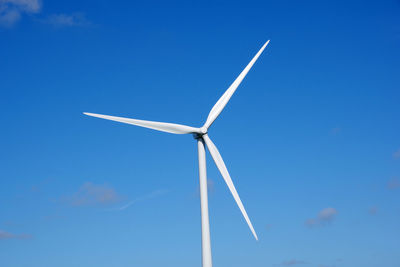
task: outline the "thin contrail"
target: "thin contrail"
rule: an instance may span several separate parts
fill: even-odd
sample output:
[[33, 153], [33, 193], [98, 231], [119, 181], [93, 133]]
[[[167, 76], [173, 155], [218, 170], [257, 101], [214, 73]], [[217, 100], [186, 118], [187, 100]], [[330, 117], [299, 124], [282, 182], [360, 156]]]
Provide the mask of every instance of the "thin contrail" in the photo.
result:
[[146, 195], [140, 197], [136, 199], [131, 201], [124, 205], [115, 209], [121, 211], [126, 209], [133, 205], [134, 204], [138, 202], [145, 201], [143, 200], [148, 200], [159, 196], [168, 192], [170, 190], [162, 189], [158, 189], [160, 190], [156, 190]]

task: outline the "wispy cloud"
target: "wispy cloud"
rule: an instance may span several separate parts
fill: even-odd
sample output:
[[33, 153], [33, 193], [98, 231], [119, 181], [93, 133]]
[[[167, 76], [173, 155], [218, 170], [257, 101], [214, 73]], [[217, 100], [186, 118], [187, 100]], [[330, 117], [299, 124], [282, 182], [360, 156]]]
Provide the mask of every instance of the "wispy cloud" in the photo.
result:
[[376, 206], [372, 206], [368, 209], [370, 210], [368, 211], [370, 215], [376, 215], [378, 212], [378, 207]]
[[277, 266], [289, 266], [300, 265], [309, 264], [306, 262], [301, 260], [291, 259], [292, 260], [283, 261], [283, 262], [279, 264], [274, 264]]
[[396, 189], [400, 187], [400, 180], [397, 178], [395, 177], [393, 178], [388, 182], [387, 187], [388, 189], [392, 190]]
[[[207, 184], [208, 194], [211, 194], [215, 192], [215, 183], [213, 179], [207, 179]], [[195, 196], [200, 197], [200, 186], [197, 186], [197, 190], [196, 191]]]
[[85, 26], [89, 26], [93, 24], [86, 18], [86, 17], [84, 13], [73, 13], [71, 14], [53, 14], [49, 16], [44, 20], [43, 21], [56, 27], [72, 27]]
[[[10, 28], [19, 22], [24, 15], [35, 15], [40, 13], [42, 9], [42, 0], [0, 0], [0, 27]], [[88, 26], [93, 25], [86, 17], [84, 13], [80, 12], [76, 12], [69, 14], [62, 13], [56, 14], [51, 14], [46, 17], [46, 15], [36, 18], [36, 22], [37, 21], [52, 25], [56, 27], [71, 27]]]
[[30, 187], [30, 191], [34, 193], [40, 193], [45, 187], [47, 185], [55, 181], [53, 178], [47, 178], [38, 182]]
[[115, 189], [110, 186], [106, 184], [95, 184], [91, 182], [86, 182], [81, 186], [77, 192], [70, 196], [65, 198], [66, 202], [74, 206], [84, 206], [100, 204], [105, 205], [119, 202], [122, 198], [115, 190]]
[[11, 27], [15, 25], [21, 18], [23, 14], [34, 14], [40, 12], [41, 8], [41, 0], [0, 0], [0, 26], [7, 27]]
[[398, 150], [393, 153], [393, 158], [398, 159], [400, 158], [400, 147]]
[[309, 227], [322, 226], [323, 226], [333, 221], [336, 217], [337, 213], [338, 213], [336, 209], [332, 208], [325, 208], [318, 213], [317, 217], [306, 220], [305, 225]]
[[143, 201], [155, 198], [164, 194], [168, 193], [168, 190], [164, 189], [159, 189], [148, 194], [135, 199], [118, 208], [117, 208], [113, 210], [117, 210], [121, 211], [124, 210], [137, 203]]
[[28, 239], [32, 238], [32, 236], [27, 234], [15, 234], [1, 230], [0, 231], [0, 240], [13, 239]]
[[42, 219], [46, 221], [52, 221], [61, 220], [65, 220], [67, 217], [63, 215], [53, 214], [51, 215], [43, 216]]
[[338, 135], [342, 130], [340, 127], [336, 127], [331, 129], [331, 133], [334, 135]]

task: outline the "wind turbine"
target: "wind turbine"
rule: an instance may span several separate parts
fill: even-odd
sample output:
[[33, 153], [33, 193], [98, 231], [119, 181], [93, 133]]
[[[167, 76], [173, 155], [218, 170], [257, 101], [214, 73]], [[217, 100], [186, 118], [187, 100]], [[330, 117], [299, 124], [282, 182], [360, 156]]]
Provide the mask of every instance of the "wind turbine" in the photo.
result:
[[119, 122], [135, 125], [160, 131], [177, 134], [192, 134], [197, 141], [198, 146], [199, 168], [200, 195], [201, 205], [202, 246], [202, 267], [212, 267], [211, 248], [209, 224], [208, 202], [206, 168], [205, 145], [206, 145], [213, 159], [235, 200], [250, 229], [256, 240], [259, 240], [245, 209], [233, 183], [229, 173], [221, 156], [217, 148], [208, 136], [208, 129], [220, 114], [240, 84], [269, 42], [269, 39], [262, 47], [236, 79], [212, 108], [205, 123], [202, 127], [198, 128], [172, 123], [156, 122], [105, 115], [90, 113], [83, 113], [86, 115]]

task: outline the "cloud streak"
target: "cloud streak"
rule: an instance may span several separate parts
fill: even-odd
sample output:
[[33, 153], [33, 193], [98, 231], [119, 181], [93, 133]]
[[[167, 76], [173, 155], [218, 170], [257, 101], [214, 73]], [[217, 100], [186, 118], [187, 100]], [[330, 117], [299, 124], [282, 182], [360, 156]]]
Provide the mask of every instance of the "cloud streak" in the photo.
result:
[[40, 12], [41, 8], [41, 1], [37, 0], [0, 0], [0, 26], [7, 27], [11, 27], [15, 25], [21, 18], [23, 14], [34, 14]]
[[336, 209], [332, 208], [325, 208], [318, 213], [317, 217], [306, 220], [305, 225], [309, 227], [323, 226], [332, 222], [336, 217], [337, 213], [338, 213]]
[[370, 215], [376, 215], [378, 212], [378, 207], [376, 206], [372, 206], [368, 209], [370, 210], [368, 211]]
[[124, 205], [114, 210], [118, 210], [120, 211], [124, 210], [137, 203], [143, 201], [155, 198], [162, 195], [167, 193], [168, 191], [169, 190], [161, 189], [152, 192], [148, 194], [131, 201]]
[[399, 179], [395, 178], [391, 179], [388, 183], [387, 187], [389, 190], [393, 190], [398, 188], [400, 187], [400, 183]]
[[31, 235], [25, 234], [12, 234], [12, 233], [1, 230], [0, 231], [0, 240], [15, 239], [31, 239], [32, 237]]
[[331, 132], [333, 135], [337, 135], [341, 133], [342, 129], [340, 127], [336, 127], [331, 129]]
[[119, 202], [121, 200], [121, 196], [115, 191], [115, 189], [106, 184], [95, 184], [91, 182], [86, 182], [80, 187], [78, 191], [71, 196], [66, 198], [67, 202], [73, 206], [87, 206], [100, 204], [101, 205], [105, 205]]
[[283, 263], [277, 264], [275, 265], [279, 266], [289, 266], [300, 265], [309, 264], [306, 262], [301, 260], [292, 259], [290, 260], [281, 262]]
[[393, 153], [393, 158], [398, 159], [400, 158], [400, 149], [399, 149]]
[[[32, 16], [40, 13], [42, 9], [42, 0], [0, 0], [0, 27], [10, 28], [17, 24], [21, 19], [24, 15], [28, 15]], [[85, 13], [79, 12], [68, 14], [59, 13], [61, 14], [51, 14], [46, 17], [38, 18], [35, 20], [37, 21], [55, 26], [56, 27], [76, 27], [89, 26], [93, 24], [86, 18]]]
[[47, 17], [48, 18], [43, 21], [56, 27], [72, 27], [85, 26], [89, 26], [93, 24], [86, 18], [84, 13], [74, 13], [70, 14], [53, 14]]

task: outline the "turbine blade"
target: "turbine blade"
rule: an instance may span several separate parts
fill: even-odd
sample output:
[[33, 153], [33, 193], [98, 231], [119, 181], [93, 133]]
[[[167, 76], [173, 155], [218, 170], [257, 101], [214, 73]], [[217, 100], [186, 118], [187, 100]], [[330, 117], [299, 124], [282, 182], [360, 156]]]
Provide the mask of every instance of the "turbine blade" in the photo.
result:
[[143, 127], [152, 129], [165, 132], [177, 134], [181, 134], [200, 133], [200, 130], [197, 128], [177, 124], [149, 121], [133, 119], [113, 116], [104, 115], [91, 113], [85, 113], [87, 112], [83, 113], [86, 115], [100, 118], [119, 122], [124, 123], [130, 124]]
[[240, 198], [233, 183], [228, 171], [222, 158], [218, 150], [206, 133], [203, 137], [203, 138], [209, 150], [211, 155], [228, 187], [230, 190], [237, 204], [247, 223], [250, 229], [256, 240], [258, 240], [257, 234], [256, 233], [249, 218]]
[[268, 45], [269, 41], [269, 39], [262, 47], [250, 62], [240, 74], [232, 84], [226, 91], [213, 107], [210, 112], [206, 121], [204, 125], [204, 127], [209, 128], [211, 124], [212, 124], [222, 111], [242, 81], [254, 64], [265, 48]]

